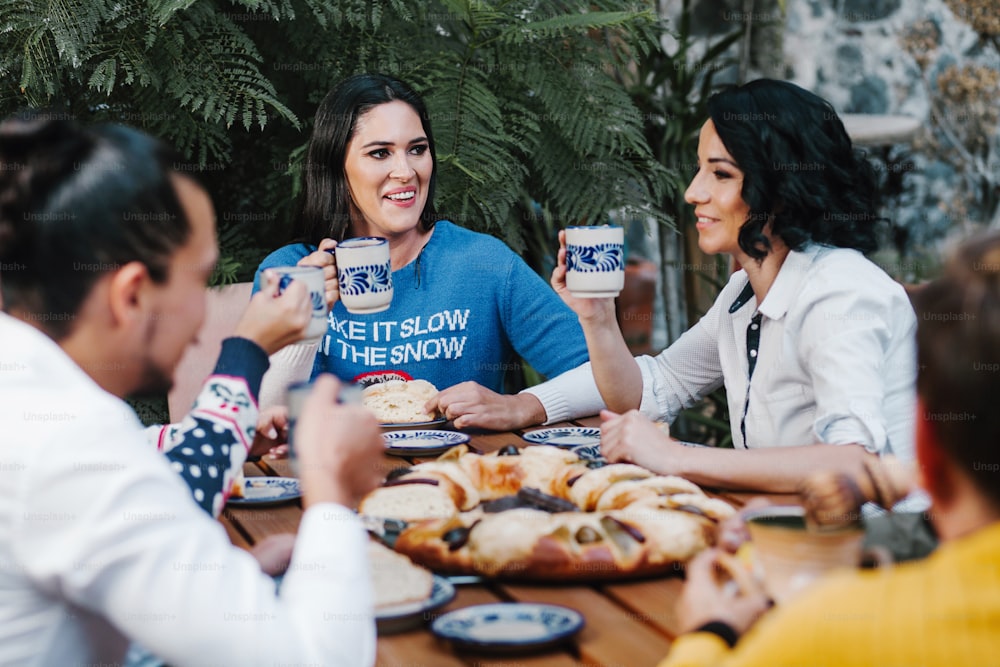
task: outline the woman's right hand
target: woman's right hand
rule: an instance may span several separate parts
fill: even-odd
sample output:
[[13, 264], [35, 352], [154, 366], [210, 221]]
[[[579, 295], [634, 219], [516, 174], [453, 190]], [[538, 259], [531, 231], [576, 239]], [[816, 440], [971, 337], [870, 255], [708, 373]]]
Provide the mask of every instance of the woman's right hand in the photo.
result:
[[617, 328], [617, 323], [613, 298], [580, 298], [574, 297], [567, 287], [566, 280], [567, 269], [566, 260], [566, 248], [565, 231], [560, 229], [558, 236], [560, 245], [557, 256], [557, 262], [551, 277], [550, 284], [563, 301], [578, 315], [582, 324], [606, 324], [610, 322]]
[[337, 243], [334, 239], [325, 238], [319, 242], [318, 250], [302, 258], [296, 265], [301, 266], [317, 266], [323, 268], [325, 283], [325, 295], [328, 309], [332, 309], [333, 305], [339, 300], [339, 286], [335, 256], [331, 251], [336, 248]]
[[245, 338], [256, 343], [270, 356], [285, 346], [301, 340], [311, 320], [311, 305], [308, 292], [301, 281], [294, 281], [279, 295], [280, 277], [273, 269], [266, 269], [262, 277], [261, 289], [253, 296], [235, 328], [233, 336]]

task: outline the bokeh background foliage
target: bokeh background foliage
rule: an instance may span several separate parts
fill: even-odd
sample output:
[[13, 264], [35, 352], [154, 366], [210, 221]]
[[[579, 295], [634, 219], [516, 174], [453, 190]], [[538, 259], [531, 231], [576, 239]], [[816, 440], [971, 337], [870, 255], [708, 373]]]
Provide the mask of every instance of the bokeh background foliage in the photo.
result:
[[522, 252], [540, 216], [553, 227], [604, 221], [610, 213], [668, 223], [672, 216], [657, 204], [676, 197], [680, 185], [678, 171], [657, 161], [644, 134], [644, 117], [620, 82], [636, 62], [655, 50], [664, 26], [652, 2], [597, 0], [235, 0], [2, 0], [0, 7], [0, 116], [27, 106], [47, 106], [86, 121], [119, 121], [145, 129], [178, 147], [216, 199], [223, 256], [216, 282], [248, 279], [263, 253], [286, 241], [301, 180], [299, 170], [314, 111], [321, 98], [340, 78], [359, 71], [380, 71], [400, 76], [423, 93], [431, 111], [439, 159], [438, 210], [463, 225], [498, 236]]

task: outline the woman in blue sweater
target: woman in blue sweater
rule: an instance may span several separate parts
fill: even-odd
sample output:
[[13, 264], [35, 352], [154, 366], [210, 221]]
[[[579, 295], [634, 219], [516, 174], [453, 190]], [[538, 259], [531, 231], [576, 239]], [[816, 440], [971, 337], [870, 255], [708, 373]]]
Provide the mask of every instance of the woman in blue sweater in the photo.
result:
[[[327, 95], [318, 109], [306, 159], [303, 202], [294, 237], [300, 241], [274, 251], [259, 265], [257, 283], [264, 268], [299, 264], [325, 267], [330, 308], [329, 329], [318, 344], [297, 346], [276, 360], [262, 391], [262, 403], [275, 403], [275, 394], [289, 382], [322, 372], [332, 372], [343, 380], [369, 383], [382, 378], [426, 379], [442, 390], [434, 405], [459, 427], [470, 426], [500, 429], [567, 418], [568, 414], [559, 386], [502, 396], [503, 376], [520, 355], [538, 371], [551, 378], [585, 363], [589, 356], [578, 319], [545, 282], [501, 241], [440, 219], [433, 202], [436, 179], [435, 149], [428, 113], [421, 98], [403, 82], [385, 75], [361, 74], [346, 79]], [[395, 296], [389, 310], [375, 314], [350, 314], [339, 301], [334, 258], [329, 252], [341, 239], [366, 236], [388, 238]], [[591, 388], [595, 411], [601, 405], [595, 386]]]

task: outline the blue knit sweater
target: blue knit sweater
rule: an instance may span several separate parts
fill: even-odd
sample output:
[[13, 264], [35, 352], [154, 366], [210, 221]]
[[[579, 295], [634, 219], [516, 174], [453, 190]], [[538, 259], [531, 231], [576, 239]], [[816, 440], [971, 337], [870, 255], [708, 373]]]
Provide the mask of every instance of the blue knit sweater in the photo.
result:
[[[329, 316], [329, 328], [321, 343], [312, 375], [329, 371], [343, 380], [366, 382], [383, 375], [412, 379], [425, 379], [442, 389], [470, 379], [497, 392], [502, 390], [504, 372], [513, 368], [515, 351], [543, 375], [552, 377], [588, 361], [586, 344], [576, 315], [561, 301], [554, 291], [500, 240], [459, 227], [449, 221], [439, 221], [421, 254], [406, 266], [393, 272], [394, 298], [389, 310], [374, 314], [351, 314], [337, 301]], [[253, 290], [258, 291], [263, 269], [293, 265], [316, 248], [295, 243], [274, 251], [259, 265]]]

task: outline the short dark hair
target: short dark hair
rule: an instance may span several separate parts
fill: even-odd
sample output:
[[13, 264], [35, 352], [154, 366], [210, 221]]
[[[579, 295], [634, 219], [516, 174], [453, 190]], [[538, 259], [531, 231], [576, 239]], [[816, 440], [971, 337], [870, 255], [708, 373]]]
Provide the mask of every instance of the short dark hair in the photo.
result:
[[19, 310], [40, 316], [38, 324], [57, 340], [69, 333], [75, 315], [100, 276], [134, 260], [144, 263], [153, 281], [161, 283], [169, 278], [170, 259], [176, 249], [186, 243], [192, 231], [169, 176], [175, 169], [176, 157], [166, 146], [140, 131], [118, 125], [83, 126], [61, 113], [28, 110], [0, 122], [0, 282], [4, 311]]
[[1000, 393], [1000, 232], [992, 232], [963, 242], [947, 261], [941, 277], [918, 289], [913, 297], [917, 318], [918, 373], [917, 388], [925, 413], [918, 416], [930, 422], [945, 453], [972, 478], [981, 492], [1000, 509], [1000, 407], [996, 404]]
[[714, 94], [708, 101], [708, 111], [721, 140], [744, 174], [742, 197], [750, 209], [747, 221], [740, 230], [739, 245], [753, 259], [762, 260], [771, 249], [763, 228], [772, 219], [771, 232], [793, 250], [798, 250], [810, 242], [855, 249], [867, 253], [877, 250], [878, 196], [878, 182], [874, 169], [853, 146], [840, 119], [829, 102], [789, 82], [767, 79], [761, 79]]
[[407, 103], [419, 117], [433, 163], [426, 204], [420, 218], [423, 228], [430, 231], [438, 217], [434, 203], [437, 168], [435, 145], [428, 112], [423, 100], [410, 86], [398, 79], [384, 74], [367, 73], [351, 76], [340, 83], [323, 99], [317, 111], [304, 165], [304, 185], [300, 212], [292, 231], [295, 239], [316, 245], [326, 236], [342, 241], [350, 224], [351, 198], [344, 169], [347, 147], [355, 132], [358, 118], [376, 106], [398, 100]]

